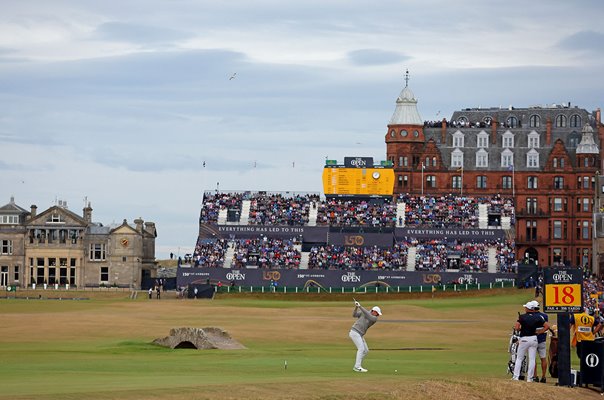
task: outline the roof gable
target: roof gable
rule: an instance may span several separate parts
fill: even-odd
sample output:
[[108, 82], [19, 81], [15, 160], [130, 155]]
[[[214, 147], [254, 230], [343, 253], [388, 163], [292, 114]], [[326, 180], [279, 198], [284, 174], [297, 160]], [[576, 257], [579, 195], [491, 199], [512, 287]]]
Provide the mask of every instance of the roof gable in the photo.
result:
[[73, 225], [85, 227], [88, 225], [87, 221], [73, 212], [63, 207], [57, 206], [53, 206], [39, 214], [25, 224], [29, 226], [34, 225], [44, 225], [55, 226], [68, 225], [73, 226]]
[[0, 207], [0, 213], [3, 214], [8, 214], [8, 213], [12, 214], [16, 213], [21, 214], [27, 214], [30, 212], [16, 204], [14, 200], [14, 197], [11, 197], [10, 202], [4, 206]]
[[125, 219], [121, 225], [111, 230], [110, 234], [127, 234], [131, 235], [134, 234], [139, 234], [139, 232], [134, 228], [129, 225]]

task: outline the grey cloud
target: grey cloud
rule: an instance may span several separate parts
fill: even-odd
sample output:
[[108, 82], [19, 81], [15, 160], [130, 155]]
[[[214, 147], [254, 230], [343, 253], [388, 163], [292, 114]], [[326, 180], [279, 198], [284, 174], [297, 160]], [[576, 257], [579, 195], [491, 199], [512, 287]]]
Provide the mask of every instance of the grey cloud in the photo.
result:
[[33, 145], [39, 146], [43, 146], [62, 145], [54, 139], [46, 135], [41, 135], [37, 132], [31, 135], [25, 135], [19, 136], [0, 132], [0, 143], [13, 143]]
[[174, 29], [155, 26], [135, 24], [114, 21], [105, 23], [99, 26], [93, 34], [91, 38], [95, 39], [121, 41], [143, 44], [148, 43], [165, 43], [189, 38], [193, 36], [191, 33]]
[[604, 51], [604, 33], [603, 33], [586, 30], [584, 31], [580, 31], [563, 39], [558, 42], [557, 47], [569, 51], [577, 51], [575, 50], [587, 51], [600, 54]]
[[405, 55], [397, 52], [387, 51], [377, 49], [362, 49], [349, 52], [347, 56], [352, 63], [356, 65], [385, 65], [397, 63], [402, 61], [409, 60], [411, 57]]

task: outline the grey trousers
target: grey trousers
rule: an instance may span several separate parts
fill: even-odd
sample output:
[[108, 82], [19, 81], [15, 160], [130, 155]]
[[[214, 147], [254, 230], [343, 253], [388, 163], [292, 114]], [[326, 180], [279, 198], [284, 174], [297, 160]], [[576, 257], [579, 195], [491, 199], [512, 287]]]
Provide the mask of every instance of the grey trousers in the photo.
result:
[[355, 345], [356, 345], [357, 349], [356, 359], [354, 367], [358, 368], [362, 367], [362, 362], [364, 358], [367, 354], [369, 350], [366, 342], [363, 336], [354, 330], [349, 331], [349, 336]]

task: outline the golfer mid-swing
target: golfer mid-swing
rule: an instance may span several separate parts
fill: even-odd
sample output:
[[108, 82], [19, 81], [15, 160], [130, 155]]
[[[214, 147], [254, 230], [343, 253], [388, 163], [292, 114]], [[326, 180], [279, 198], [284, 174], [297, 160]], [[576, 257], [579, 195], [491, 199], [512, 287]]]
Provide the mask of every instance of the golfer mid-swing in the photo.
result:
[[362, 362], [369, 350], [364, 337], [369, 327], [370, 327], [377, 322], [378, 316], [382, 315], [381, 309], [377, 306], [375, 306], [369, 311], [361, 306], [359, 302], [355, 300], [354, 302], [355, 306], [353, 313], [353, 317], [357, 319], [350, 330], [349, 335], [351, 339], [357, 348], [356, 361], [353, 370], [357, 372], [367, 372], [368, 370], [362, 367]]

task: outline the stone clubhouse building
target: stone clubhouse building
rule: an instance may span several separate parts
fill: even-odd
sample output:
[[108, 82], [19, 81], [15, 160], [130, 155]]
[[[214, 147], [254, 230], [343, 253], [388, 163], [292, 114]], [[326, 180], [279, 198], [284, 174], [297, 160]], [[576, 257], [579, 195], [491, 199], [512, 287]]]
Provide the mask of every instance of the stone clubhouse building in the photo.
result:
[[0, 208], [0, 287], [39, 288], [47, 287], [54, 288], [117, 287], [140, 289], [141, 283], [155, 276], [156, 272], [155, 249], [156, 228], [154, 222], [146, 222], [139, 218], [134, 220], [134, 227], [124, 219], [120, 225], [108, 226], [92, 221], [92, 209], [89, 202], [83, 209], [83, 214], [79, 215], [68, 209], [67, 202], [62, 201], [40, 213], [37, 212], [37, 207], [33, 204], [29, 211], [17, 205], [11, 196], [10, 202]]

